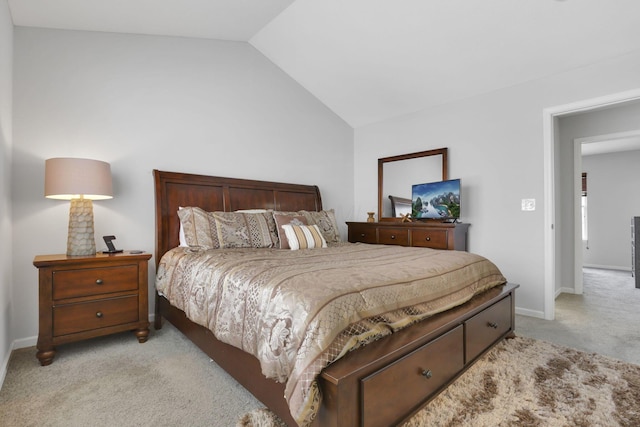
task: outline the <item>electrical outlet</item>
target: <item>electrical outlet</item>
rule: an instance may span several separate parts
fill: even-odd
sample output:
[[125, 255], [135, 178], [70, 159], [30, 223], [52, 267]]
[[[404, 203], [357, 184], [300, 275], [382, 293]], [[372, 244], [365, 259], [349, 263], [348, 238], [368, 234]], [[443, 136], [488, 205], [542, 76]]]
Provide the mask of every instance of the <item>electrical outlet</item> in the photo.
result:
[[535, 211], [535, 199], [522, 199], [521, 206], [522, 211]]

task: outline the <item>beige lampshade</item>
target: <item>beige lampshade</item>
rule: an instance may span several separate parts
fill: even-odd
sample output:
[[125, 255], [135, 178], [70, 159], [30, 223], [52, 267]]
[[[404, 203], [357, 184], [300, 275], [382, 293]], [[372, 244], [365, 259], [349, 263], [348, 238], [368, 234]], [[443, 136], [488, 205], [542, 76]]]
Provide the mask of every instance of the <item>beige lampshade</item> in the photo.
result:
[[92, 200], [101, 200], [113, 198], [111, 173], [109, 163], [97, 160], [77, 158], [53, 158], [45, 161], [45, 197], [54, 199], [71, 200], [69, 216], [69, 222], [67, 248], [67, 256], [90, 256], [96, 253], [95, 244], [93, 210]]
[[109, 199], [113, 197], [111, 172], [109, 163], [97, 160], [77, 158], [53, 158], [45, 161], [45, 198], [69, 200], [76, 198], [82, 198], [96, 200]]

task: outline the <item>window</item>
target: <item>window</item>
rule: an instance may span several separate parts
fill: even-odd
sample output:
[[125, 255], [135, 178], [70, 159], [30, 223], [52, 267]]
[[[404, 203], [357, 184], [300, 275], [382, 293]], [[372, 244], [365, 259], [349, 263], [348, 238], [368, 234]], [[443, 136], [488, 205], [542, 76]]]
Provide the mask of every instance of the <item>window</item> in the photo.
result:
[[582, 173], [582, 189], [581, 202], [582, 224], [582, 240], [584, 241], [588, 240], [587, 211], [587, 173]]

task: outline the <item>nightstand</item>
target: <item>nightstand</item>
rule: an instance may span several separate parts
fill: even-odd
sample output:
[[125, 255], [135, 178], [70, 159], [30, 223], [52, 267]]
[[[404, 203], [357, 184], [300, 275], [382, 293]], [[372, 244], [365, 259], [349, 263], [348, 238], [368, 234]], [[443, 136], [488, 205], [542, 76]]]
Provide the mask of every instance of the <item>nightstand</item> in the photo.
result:
[[44, 255], [36, 256], [33, 263], [39, 270], [39, 331], [36, 355], [42, 366], [51, 364], [56, 353], [55, 346], [61, 344], [82, 340], [129, 330], [134, 330], [140, 344], [146, 342], [149, 332], [148, 309], [148, 260], [152, 257], [150, 253], [135, 254], [126, 251], [116, 254], [99, 254], [88, 256]]

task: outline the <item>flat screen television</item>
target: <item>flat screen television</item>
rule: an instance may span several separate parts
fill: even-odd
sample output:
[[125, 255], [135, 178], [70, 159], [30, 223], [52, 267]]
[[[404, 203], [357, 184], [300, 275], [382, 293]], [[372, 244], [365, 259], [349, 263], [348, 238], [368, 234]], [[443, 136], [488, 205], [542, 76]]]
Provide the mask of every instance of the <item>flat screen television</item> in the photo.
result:
[[412, 185], [412, 213], [411, 217], [415, 219], [437, 219], [454, 222], [460, 218], [460, 197], [461, 183], [460, 179], [442, 181], [426, 183]]

